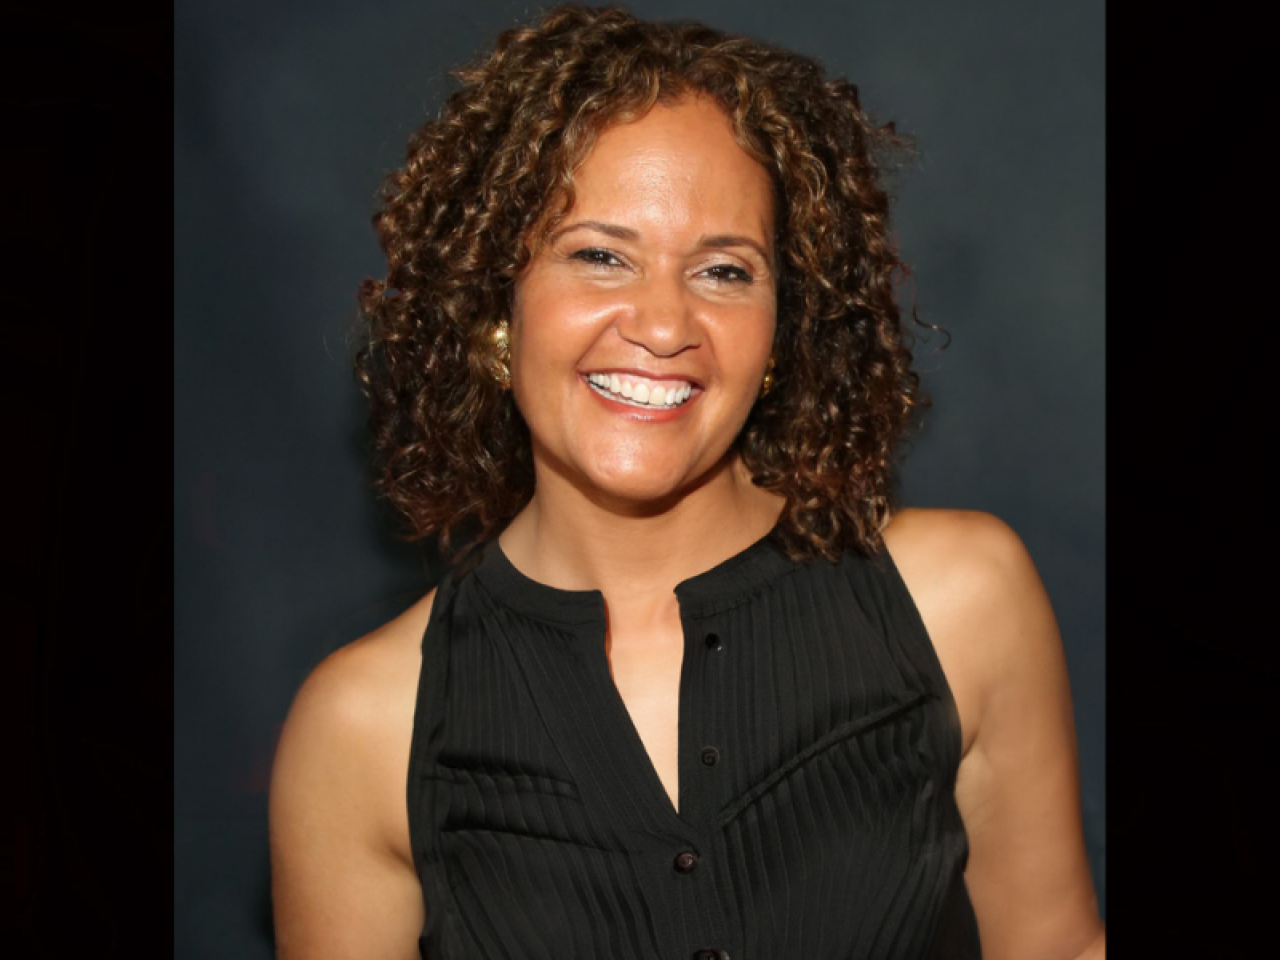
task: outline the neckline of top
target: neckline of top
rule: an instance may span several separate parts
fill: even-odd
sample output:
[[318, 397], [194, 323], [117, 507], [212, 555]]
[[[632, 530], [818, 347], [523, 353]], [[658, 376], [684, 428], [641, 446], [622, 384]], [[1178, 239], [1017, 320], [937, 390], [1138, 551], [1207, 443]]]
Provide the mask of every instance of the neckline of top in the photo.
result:
[[[553, 587], [532, 579], [515, 567], [495, 539], [484, 546], [482, 556], [473, 572], [498, 603], [515, 611], [546, 621], [568, 625], [605, 624], [606, 617], [603, 593], [598, 590], [566, 590]], [[768, 585], [797, 568], [778, 548], [771, 530], [768, 534], [716, 565], [679, 583], [674, 589], [683, 615], [706, 614], [738, 605]]]

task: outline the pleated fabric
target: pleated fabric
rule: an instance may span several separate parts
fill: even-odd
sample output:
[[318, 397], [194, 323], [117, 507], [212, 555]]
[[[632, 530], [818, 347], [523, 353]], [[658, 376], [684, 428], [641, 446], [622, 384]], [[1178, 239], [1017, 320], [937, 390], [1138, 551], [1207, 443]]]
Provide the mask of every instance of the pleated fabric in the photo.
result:
[[425, 638], [407, 787], [411, 840], [427, 913], [419, 950], [424, 960], [615, 958], [622, 960], [963, 960], [981, 957], [977, 929], [963, 877], [968, 844], [953, 794], [961, 748], [957, 710], [923, 623], [890, 557], [848, 554], [839, 562], [792, 563], [767, 539], [676, 588], [685, 642], [679, 694], [679, 811], [671, 803], [612, 680], [605, 650], [605, 607], [601, 593], [555, 590], [521, 575], [493, 542], [472, 566], [441, 583]]

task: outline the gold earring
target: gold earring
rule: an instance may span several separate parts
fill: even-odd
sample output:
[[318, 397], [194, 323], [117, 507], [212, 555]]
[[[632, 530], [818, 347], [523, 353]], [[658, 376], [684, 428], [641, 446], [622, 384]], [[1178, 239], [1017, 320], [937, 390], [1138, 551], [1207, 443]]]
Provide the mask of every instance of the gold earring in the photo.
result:
[[774, 384], [774, 378], [773, 373], [776, 363], [775, 358], [771, 352], [762, 382], [759, 396], [762, 398], [770, 392]]
[[510, 388], [511, 382], [509, 339], [509, 331], [507, 321], [502, 321], [495, 326], [490, 338], [493, 349], [489, 362], [490, 372], [497, 384], [504, 390]]

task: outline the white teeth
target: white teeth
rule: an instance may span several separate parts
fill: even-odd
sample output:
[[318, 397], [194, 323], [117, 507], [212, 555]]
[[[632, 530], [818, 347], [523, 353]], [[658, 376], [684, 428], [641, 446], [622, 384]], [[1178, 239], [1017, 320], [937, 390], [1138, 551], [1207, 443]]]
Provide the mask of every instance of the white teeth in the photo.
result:
[[650, 386], [646, 383], [633, 383], [615, 374], [593, 373], [587, 376], [587, 381], [605, 395], [610, 395], [615, 399], [624, 398], [636, 405], [669, 409], [687, 401], [692, 393], [692, 384], [686, 383], [677, 387]]

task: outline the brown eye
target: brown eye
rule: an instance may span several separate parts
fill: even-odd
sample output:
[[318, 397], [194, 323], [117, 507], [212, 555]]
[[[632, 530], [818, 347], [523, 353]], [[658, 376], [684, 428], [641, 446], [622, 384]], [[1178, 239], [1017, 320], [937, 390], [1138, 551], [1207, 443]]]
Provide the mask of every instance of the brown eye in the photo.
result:
[[749, 272], [741, 267], [729, 264], [720, 264], [709, 268], [704, 272], [714, 280], [718, 282], [747, 283], [753, 283], [753, 278]]
[[608, 267], [621, 266], [622, 262], [610, 251], [600, 248], [587, 248], [573, 252], [570, 258], [595, 265]]

